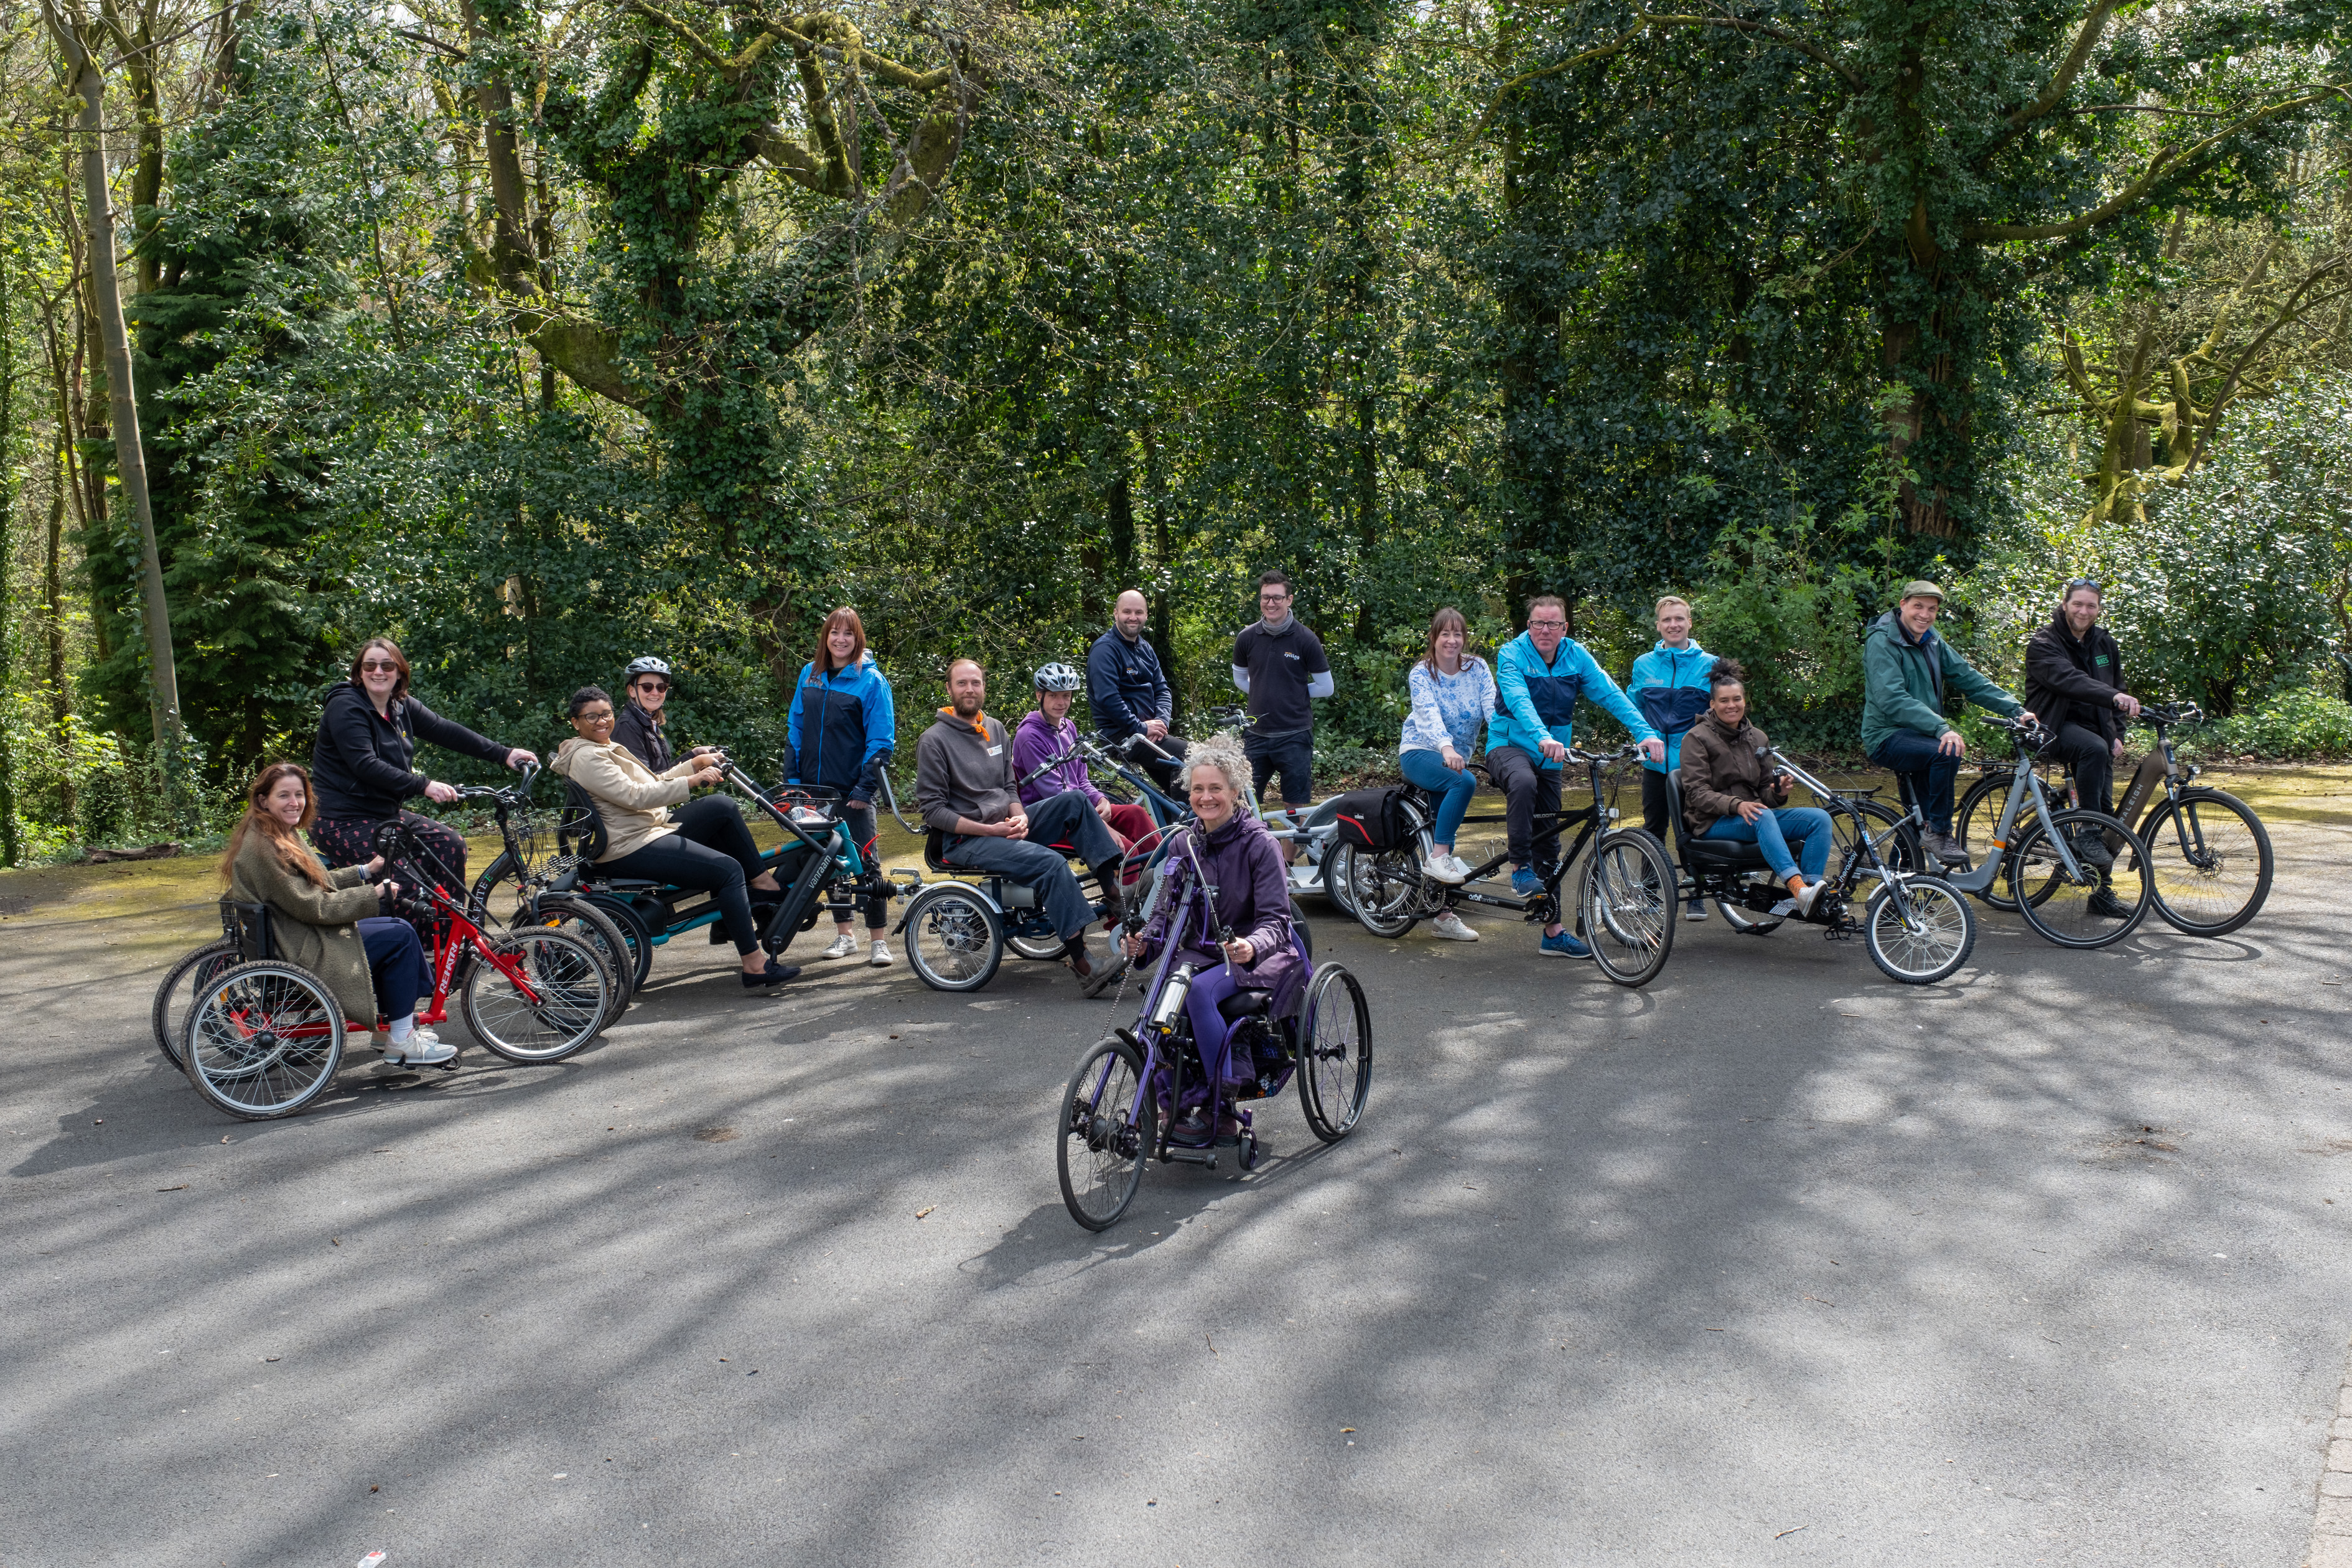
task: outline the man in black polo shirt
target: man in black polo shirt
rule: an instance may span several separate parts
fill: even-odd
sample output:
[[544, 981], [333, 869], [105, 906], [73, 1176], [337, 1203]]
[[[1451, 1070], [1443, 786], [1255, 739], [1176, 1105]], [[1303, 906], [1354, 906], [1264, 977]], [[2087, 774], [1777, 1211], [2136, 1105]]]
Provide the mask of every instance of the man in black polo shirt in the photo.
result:
[[1259, 585], [1260, 621], [1243, 629], [1235, 637], [1232, 671], [1234, 683], [1247, 697], [1252, 723], [1244, 735], [1244, 751], [1252, 767], [1254, 789], [1264, 805], [1276, 773], [1280, 774], [1283, 804], [1294, 807], [1304, 806], [1311, 799], [1313, 723], [1310, 699], [1331, 696], [1335, 686], [1326, 653], [1318, 637], [1292, 615], [1292, 589], [1286, 573], [1276, 570], [1263, 574]]

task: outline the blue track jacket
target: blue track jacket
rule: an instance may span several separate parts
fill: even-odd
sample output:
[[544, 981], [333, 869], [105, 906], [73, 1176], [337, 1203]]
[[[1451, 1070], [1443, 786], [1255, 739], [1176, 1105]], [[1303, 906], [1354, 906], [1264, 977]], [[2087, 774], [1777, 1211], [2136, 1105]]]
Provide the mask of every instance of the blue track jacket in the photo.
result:
[[1589, 693], [1623, 723], [1637, 741], [1658, 738], [1657, 732], [1580, 643], [1565, 637], [1549, 665], [1538, 654], [1529, 634], [1523, 633], [1501, 647], [1496, 663], [1496, 703], [1488, 729], [1487, 750], [1505, 745], [1517, 747], [1548, 770], [1561, 766], [1542, 759], [1539, 743], [1546, 736], [1571, 745], [1573, 716], [1580, 696]]
[[1652, 772], [1667, 772], [1678, 766], [1680, 742], [1709, 707], [1708, 676], [1717, 659], [1691, 639], [1681, 649], [1672, 649], [1662, 640], [1633, 662], [1626, 684], [1626, 693], [1667, 743], [1664, 763], [1643, 762]]
[[873, 797], [868, 768], [877, 757], [895, 750], [895, 710], [891, 690], [869, 651], [852, 668], [820, 676], [811, 662], [802, 668], [789, 712], [787, 780], [791, 783], [834, 789], [863, 805]]

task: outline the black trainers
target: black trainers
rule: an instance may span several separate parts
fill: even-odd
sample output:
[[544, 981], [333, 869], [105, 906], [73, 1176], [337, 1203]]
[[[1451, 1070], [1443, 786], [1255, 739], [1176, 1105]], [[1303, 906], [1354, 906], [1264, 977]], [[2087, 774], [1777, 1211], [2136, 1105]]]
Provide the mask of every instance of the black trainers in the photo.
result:
[[2114, 855], [2105, 843], [2105, 834], [2096, 828], [2075, 832], [2071, 837], [2071, 847], [2075, 857], [2085, 865], [2101, 871], [2111, 869], [2115, 862]]
[[756, 989], [787, 983], [798, 977], [802, 972], [800, 966], [782, 963], [771, 957], [761, 973], [745, 973], [740, 976], [745, 988]]
[[2122, 920], [2130, 918], [2132, 910], [2119, 900], [2108, 888], [2102, 887], [2086, 902], [2085, 908], [2089, 913], [2105, 919]]

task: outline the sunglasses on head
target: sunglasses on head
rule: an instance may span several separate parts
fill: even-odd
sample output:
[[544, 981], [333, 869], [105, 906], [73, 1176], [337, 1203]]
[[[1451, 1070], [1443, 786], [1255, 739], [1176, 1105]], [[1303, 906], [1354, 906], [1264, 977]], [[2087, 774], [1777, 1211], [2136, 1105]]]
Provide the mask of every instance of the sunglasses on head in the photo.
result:
[[2104, 584], [2095, 580], [2087, 578], [2075, 578], [2070, 580], [2064, 584], [2063, 594], [2069, 596], [2078, 590], [2088, 589], [2104, 599]]

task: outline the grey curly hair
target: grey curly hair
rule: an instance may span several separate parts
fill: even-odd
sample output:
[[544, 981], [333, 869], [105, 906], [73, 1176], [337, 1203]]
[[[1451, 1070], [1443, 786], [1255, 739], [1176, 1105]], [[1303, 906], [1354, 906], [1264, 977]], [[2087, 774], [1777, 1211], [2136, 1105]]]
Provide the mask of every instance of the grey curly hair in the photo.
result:
[[1238, 737], [1230, 731], [1220, 731], [1190, 746], [1179, 776], [1179, 788], [1189, 793], [1195, 769], [1204, 765], [1213, 767], [1223, 774], [1246, 814], [1250, 770], [1244, 757]]

